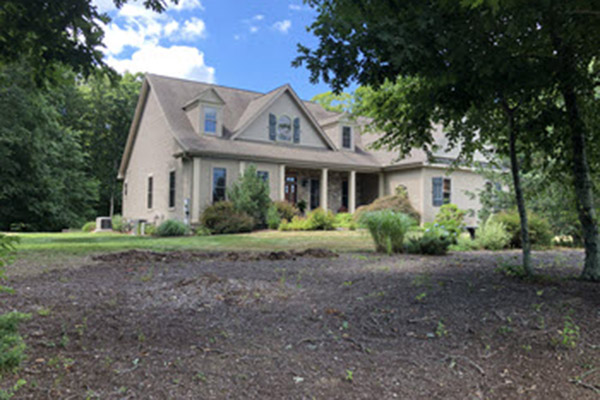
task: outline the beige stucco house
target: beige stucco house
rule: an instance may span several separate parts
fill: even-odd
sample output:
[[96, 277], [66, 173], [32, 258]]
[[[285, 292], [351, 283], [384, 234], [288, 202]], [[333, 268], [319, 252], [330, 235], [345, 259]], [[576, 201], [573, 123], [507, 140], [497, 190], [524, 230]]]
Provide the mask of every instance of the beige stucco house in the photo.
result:
[[[464, 209], [476, 211], [480, 208], [479, 202], [466, 193], [483, 187], [485, 179], [468, 168], [447, 169], [454, 154], [439, 152], [431, 163], [424, 152], [416, 150], [402, 160], [393, 152], [369, 149], [369, 144], [378, 138], [373, 134], [362, 134], [356, 121], [343, 114], [327, 111], [317, 104], [300, 99], [289, 85], [281, 86], [266, 94], [197, 82], [147, 74], [145, 78], [120, 167], [119, 178], [123, 180], [123, 217], [132, 220], [144, 220], [157, 223], [170, 218], [197, 224], [203, 209], [214, 202], [226, 198], [226, 189], [251, 163], [256, 166], [259, 174], [269, 183], [272, 199], [306, 203], [308, 210], [320, 207], [334, 211], [354, 211], [358, 206], [372, 202], [376, 198], [393, 193], [398, 185], [405, 185], [414, 208], [421, 212], [424, 222], [432, 221], [442, 203], [451, 202]], [[468, 222], [471, 226], [476, 224], [475, 212]], [[443, 143], [444, 137], [440, 129], [436, 138]]]

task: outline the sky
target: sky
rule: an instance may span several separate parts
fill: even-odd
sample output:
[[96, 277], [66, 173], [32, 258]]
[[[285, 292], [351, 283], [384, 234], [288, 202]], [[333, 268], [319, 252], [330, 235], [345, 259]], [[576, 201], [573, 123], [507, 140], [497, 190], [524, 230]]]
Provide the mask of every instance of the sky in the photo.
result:
[[180, 78], [195, 80], [262, 92], [267, 92], [286, 83], [290, 84], [301, 98], [308, 100], [317, 94], [330, 90], [324, 82], [314, 85], [309, 82], [309, 72], [304, 67], [294, 68], [290, 64], [297, 55], [297, 42], [314, 48], [319, 42], [306, 30], [317, 14], [300, 0], [180, 0], [177, 5], [170, 3], [166, 12], [159, 14], [144, 8], [139, 2], [131, 1], [118, 10], [111, 0], [92, 0], [99, 10], [108, 14], [112, 21], [104, 27], [105, 61], [119, 72], [148, 72]]

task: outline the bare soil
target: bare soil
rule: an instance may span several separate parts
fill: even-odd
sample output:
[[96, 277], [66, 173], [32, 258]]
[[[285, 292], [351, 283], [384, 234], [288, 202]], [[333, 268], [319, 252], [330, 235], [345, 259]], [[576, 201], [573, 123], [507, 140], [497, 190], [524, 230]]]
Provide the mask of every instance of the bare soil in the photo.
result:
[[525, 281], [507, 275], [497, 268], [517, 262], [518, 253], [458, 253], [443, 257], [397, 256], [389, 257], [370, 254], [335, 254], [322, 249], [307, 252], [255, 253], [160, 253], [133, 251], [99, 256], [89, 265], [10, 279], [16, 295], [0, 294], [0, 312], [16, 309], [33, 315], [21, 328], [28, 346], [28, 358], [19, 372], [0, 381], [3, 388], [23, 377], [29, 383], [17, 393], [16, 398], [53, 399], [394, 399], [597, 399], [600, 391], [600, 286], [573, 279], [580, 272], [583, 255], [580, 251], [536, 252], [534, 257], [541, 280]]

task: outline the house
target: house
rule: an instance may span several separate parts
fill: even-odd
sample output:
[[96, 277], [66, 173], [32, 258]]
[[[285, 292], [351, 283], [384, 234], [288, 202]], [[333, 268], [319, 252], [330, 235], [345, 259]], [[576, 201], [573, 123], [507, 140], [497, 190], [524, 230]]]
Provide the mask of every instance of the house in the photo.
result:
[[[361, 126], [346, 114], [327, 111], [316, 103], [301, 100], [288, 84], [266, 93], [261, 93], [192, 81], [147, 74], [145, 78], [119, 170], [119, 177], [123, 182], [123, 217], [130, 220], [141, 220], [158, 223], [170, 218], [198, 224], [203, 209], [214, 202], [226, 199], [226, 189], [251, 163], [256, 166], [259, 174], [268, 182], [272, 199], [297, 203], [304, 200], [308, 210], [320, 207], [334, 211], [347, 210], [352, 213], [357, 207], [394, 192], [399, 185], [405, 186], [414, 207], [422, 214], [424, 223], [433, 220], [441, 205], [451, 202], [474, 212], [466, 223], [476, 225], [476, 212], [480, 207], [478, 200], [467, 194], [485, 186], [484, 178], [468, 168], [458, 168], [449, 173], [449, 163], [456, 154], [439, 152], [431, 163], [423, 151], [416, 150], [400, 161], [394, 152], [370, 149], [368, 145], [378, 138], [375, 134], [361, 134]], [[438, 129], [435, 137], [443, 142], [444, 134]]]

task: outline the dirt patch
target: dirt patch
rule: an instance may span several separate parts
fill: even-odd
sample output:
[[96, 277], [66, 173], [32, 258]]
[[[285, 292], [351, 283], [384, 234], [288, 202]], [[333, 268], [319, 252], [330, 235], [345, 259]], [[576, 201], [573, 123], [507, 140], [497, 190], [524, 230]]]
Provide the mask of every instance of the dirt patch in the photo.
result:
[[247, 261], [276, 260], [294, 260], [300, 257], [321, 258], [336, 258], [340, 255], [330, 250], [317, 248], [313, 249], [266, 252], [201, 252], [185, 251], [163, 252], [132, 250], [122, 252], [103, 254], [91, 257], [96, 261], [128, 263], [137, 262], [162, 262], [166, 263], [179, 262], [190, 262], [206, 260]]
[[234, 398], [285, 399], [433, 399], [550, 399], [597, 398], [600, 381], [600, 301], [597, 285], [571, 279], [581, 270], [582, 252], [535, 252], [535, 268], [545, 278], [529, 283], [510, 276], [508, 266], [517, 262], [518, 253], [456, 253], [445, 257], [344, 255], [315, 250], [308, 252], [263, 253], [161, 253], [134, 251], [98, 256], [94, 264], [72, 270], [53, 271], [26, 278], [16, 277], [10, 280], [18, 295], [0, 294], [0, 312], [14, 309], [32, 313], [33, 319], [22, 326], [29, 353], [21, 371], [0, 381], [3, 388], [22, 378], [28, 381], [15, 398], [216, 399]]

